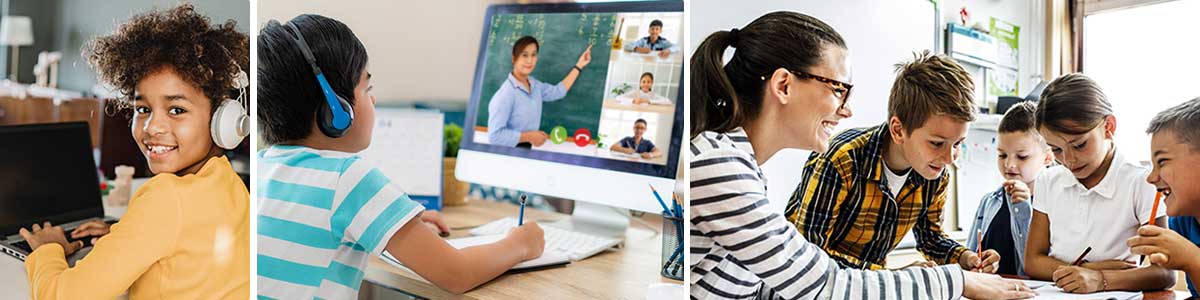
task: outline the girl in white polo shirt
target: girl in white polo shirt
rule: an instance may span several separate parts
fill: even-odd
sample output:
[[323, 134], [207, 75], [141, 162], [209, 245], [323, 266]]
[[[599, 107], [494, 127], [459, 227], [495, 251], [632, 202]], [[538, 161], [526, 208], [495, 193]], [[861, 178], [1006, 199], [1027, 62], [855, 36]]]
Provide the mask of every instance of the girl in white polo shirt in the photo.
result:
[[[1113, 137], [1117, 123], [1110, 104], [1096, 83], [1082, 74], [1068, 74], [1055, 79], [1044, 89], [1036, 114], [1036, 125], [1060, 164], [1037, 175], [1034, 194], [1040, 196], [1033, 203], [1034, 213], [1030, 227], [1025, 257], [1025, 272], [1033, 279], [1055, 281], [1056, 285], [1071, 293], [1088, 293], [1113, 290], [1134, 291], [1164, 289], [1174, 285], [1174, 276], [1168, 269], [1155, 265], [1138, 267], [1138, 257], [1132, 254], [1124, 240], [1137, 235], [1137, 229], [1150, 221], [1156, 188], [1144, 182], [1149, 168], [1123, 157], [1114, 146]], [[1166, 224], [1165, 206], [1158, 209], [1156, 224]], [[1080, 267], [1070, 265], [1090, 247]]]

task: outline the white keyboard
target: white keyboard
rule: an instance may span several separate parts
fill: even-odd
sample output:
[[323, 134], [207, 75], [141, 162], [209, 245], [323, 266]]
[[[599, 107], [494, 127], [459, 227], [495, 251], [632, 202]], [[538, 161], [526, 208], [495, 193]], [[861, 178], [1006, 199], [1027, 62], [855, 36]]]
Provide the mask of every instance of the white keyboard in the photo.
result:
[[[545, 252], [565, 253], [572, 261], [578, 261], [619, 245], [623, 240], [616, 238], [599, 236], [552, 227], [552, 226], [541, 226], [545, 234]], [[506, 234], [509, 230], [516, 227], [517, 218], [507, 217], [493, 221], [470, 230], [471, 235]]]

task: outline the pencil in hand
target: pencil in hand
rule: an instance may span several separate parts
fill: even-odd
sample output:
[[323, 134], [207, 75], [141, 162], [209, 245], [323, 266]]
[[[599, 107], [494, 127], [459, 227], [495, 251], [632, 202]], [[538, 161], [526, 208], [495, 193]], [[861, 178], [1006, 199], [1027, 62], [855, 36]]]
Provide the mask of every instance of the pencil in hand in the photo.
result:
[[[1156, 193], [1156, 194], [1154, 203], [1152, 207], [1152, 213], [1151, 217], [1148, 222], [1148, 225], [1155, 225], [1155, 219], [1157, 219], [1157, 212], [1162, 194], [1162, 192], [1160, 191]], [[1145, 259], [1145, 255], [1140, 255], [1138, 266], [1144, 264]]]
[[1072, 266], [1080, 266], [1083, 262], [1087, 254], [1089, 254], [1092, 249], [1092, 247], [1088, 246], [1084, 251], [1071, 265]]

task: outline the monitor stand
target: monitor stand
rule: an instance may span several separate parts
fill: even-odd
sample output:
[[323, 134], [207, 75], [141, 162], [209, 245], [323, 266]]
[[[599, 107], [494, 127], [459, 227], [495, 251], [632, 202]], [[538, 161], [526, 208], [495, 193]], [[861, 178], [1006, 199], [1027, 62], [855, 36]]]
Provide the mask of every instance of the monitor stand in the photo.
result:
[[569, 218], [565, 218], [547, 225], [557, 228], [600, 236], [620, 238], [623, 239], [630, 222], [630, 214], [628, 210], [613, 207], [604, 205], [581, 201], [575, 201], [573, 215]]

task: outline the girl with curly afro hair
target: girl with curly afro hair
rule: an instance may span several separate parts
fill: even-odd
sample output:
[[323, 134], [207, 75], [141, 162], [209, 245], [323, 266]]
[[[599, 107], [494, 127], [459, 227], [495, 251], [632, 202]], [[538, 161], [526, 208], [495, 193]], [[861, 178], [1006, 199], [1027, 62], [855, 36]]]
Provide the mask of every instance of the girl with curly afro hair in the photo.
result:
[[[242, 98], [248, 82], [243, 71], [249, 68], [249, 35], [237, 31], [233, 19], [216, 25], [187, 3], [167, 10], [156, 10], [135, 15], [109, 35], [96, 38], [84, 47], [83, 56], [97, 72], [100, 80], [119, 89], [123, 109], [131, 109], [131, 132], [155, 175], [138, 189], [122, 219], [111, 226], [100, 220], [89, 221], [68, 232], [47, 222], [20, 231], [33, 250], [25, 262], [33, 299], [111, 299], [128, 292], [130, 299], [245, 299], [249, 297], [249, 195], [221, 148], [242, 141], [244, 130], [233, 138], [212, 134], [212, 120], [227, 113], [220, 106], [244, 107], [245, 101], [226, 100]], [[69, 267], [66, 257], [83, 248], [85, 239], [94, 245], [86, 258]], [[239, 117], [243, 113], [230, 110]]]

